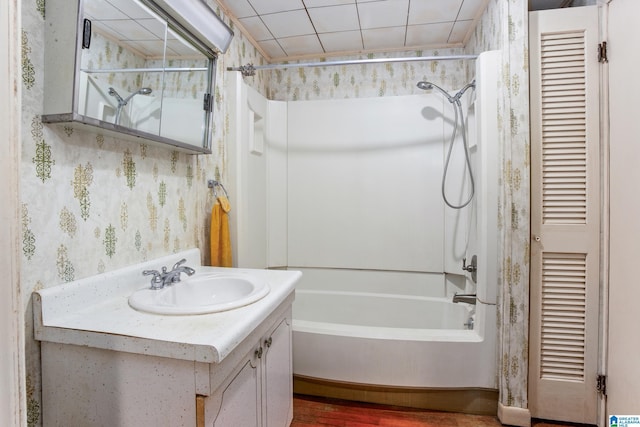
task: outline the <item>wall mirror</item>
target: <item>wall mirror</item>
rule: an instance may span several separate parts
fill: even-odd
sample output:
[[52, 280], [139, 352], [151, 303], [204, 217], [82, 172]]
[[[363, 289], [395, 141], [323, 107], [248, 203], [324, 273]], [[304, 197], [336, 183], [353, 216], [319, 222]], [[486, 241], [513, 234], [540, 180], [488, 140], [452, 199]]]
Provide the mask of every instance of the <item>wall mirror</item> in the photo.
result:
[[[144, 138], [155, 142], [168, 144], [195, 153], [211, 153], [211, 116], [217, 53], [209, 42], [183, 26], [175, 16], [167, 12], [167, 4], [144, 0], [79, 0], [77, 5], [76, 14], [70, 18], [57, 11], [51, 17], [48, 10], [69, 9], [69, 0], [49, 0], [47, 5], [57, 2], [66, 3], [62, 8], [47, 8], [47, 20], [53, 22], [48, 30], [45, 57], [45, 112], [42, 122], [51, 123], [71, 122], [96, 127], [132, 138]], [[63, 62], [64, 58], [73, 58], [73, 69]], [[77, 30], [72, 34], [67, 28], [68, 24]], [[199, 5], [216, 15], [203, 3]], [[70, 54], [68, 42], [75, 48]]]

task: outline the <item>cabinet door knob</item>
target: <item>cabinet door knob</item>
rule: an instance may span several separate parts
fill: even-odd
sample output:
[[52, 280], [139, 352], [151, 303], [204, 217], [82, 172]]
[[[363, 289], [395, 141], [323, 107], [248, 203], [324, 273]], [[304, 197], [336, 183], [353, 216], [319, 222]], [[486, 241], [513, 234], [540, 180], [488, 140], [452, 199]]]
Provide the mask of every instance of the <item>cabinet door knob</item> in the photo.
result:
[[272, 337], [268, 337], [270, 338], [266, 339], [264, 343], [267, 348], [269, 348], [272, 344]]
[[258, 347], [260, 348], [255, 351], [255, 358], [256, 356], [259, 360], [262, 356], [263, 352], [263, 348], [262, 347]]

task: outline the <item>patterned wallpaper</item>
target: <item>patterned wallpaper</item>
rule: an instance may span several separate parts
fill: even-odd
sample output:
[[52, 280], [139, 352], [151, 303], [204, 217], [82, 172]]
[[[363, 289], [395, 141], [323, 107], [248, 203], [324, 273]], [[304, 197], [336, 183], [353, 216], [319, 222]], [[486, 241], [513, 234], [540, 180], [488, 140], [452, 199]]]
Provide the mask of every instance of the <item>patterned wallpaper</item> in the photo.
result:
[[[43, 95], [45, 0], [22, 0], [22, 22], [23, 122], [21, 176], [23, 250], [21, 280], [25, 306], [28, 404], [29, 425], [40, 425], [40, 365], [38, 344], [33, 338], [30, 296], [33, 290], [74, 280], [192, 247], [199, 247], [207, 254], [208, 217], [213, 200], [206, 183], [209, 178], [226, 179], [225, 145], [229, 121], [225, 105], [225, 67], [249, 64], [262, 65], [265, 60], [238, 30], [229, 51], [218, 61], [214, 110], [214, 135], [211, 155], [187, 155], [168, 148], [122, 140], [96, 132], [56, 125], [43, 125], [40, 119]], [[510, 57], [505, 62], [505, 95], [502, 106], [503, 190], [501, 197], [503, 256], [500, 332], [503, 340], [502, 350], [501, 400], [504, 404], [526, 407], [526, 332], [528, 280], [526, 263], [528, 231], [528, 148], [526, 44], [526, 2], [522, 0], [490, 0], [489, 7], [466, 50], [472, 53], [493, 49], [508, 50]], [[284, 100], [347, 97], [389, 96], [421, 92], [415, 85], [418, 80], [430, 80], [448, 89], [460, 88], [472, 77], [465, 60], [307, 68], [260, 72], [244, 80], [271, 99]], [[460, 49], [445, 49], [437, 51], [378, 54], [374, 57], [394, 56], [443, 55], [466, 53]], [[110, 52], [119, 52], [114, 45]]]
[[[208, 239], [208, 219], [213, 200], [205, 181], [213, 178], [225, 180], [225, 154], [226, 114], [224, 89], [225, 67], [251, 62], [259, 65], [263, 59], [238, 31], [230, 49], [218, 62], [214, 111], [213, 155], [189, 155], [164, 147], [122, 140], [101, 133], [62, 125], [46, 125], [41, 122], [43, 92], [45, 0], [23, 0], [22, 5], [22, 158], [21, 163], [22, 247], [21, 285], [25, 298], [26, 350], [28, 425], [40, 425], [40, 370], [39, 345], [33, 338], [33, 324], [30, 298], [32, 291], [93, 275], [193, 247], [200, 247], [207, 255]], [[102, 55], [94, 61], [109, 61], [128, 54], [112, 42], [103, 41]], [[267, 80], [258, 76], [253, 85], [266, 94]], [[122, 81], [114, 83], [135, 91], [139, 82]], [[176, 93], [181, 85], [188, 93], [192, 88], [176, 81], [171, 86]], [[136, 58], [129, 57], [132, 66]]]
[[498, 115], [501, 174], [498, 197], [499, 209], [499, 272], [498, 323], [500, 376], [499, 380], [500, 402], [505, 406], [528, 408], [527, 388], [528, 384], [529, 256], [530, 192], [529, 181], [530, 171], [528, 68], [528, 2], [517, 0], [491, 0], [483, 17], [467, 47], [470, 52], [501, 49], [503, 57], [503, 70], [501, 82], [502, 94], [499, 98]]
[[[416, 87], [418, 81], [429, 80], [448, 90], [454, 90], [467, 84], [467, 60], [447, 60], [445, 61], [411, 62], [397, 62], [381, 64], [365, 64], [274, 70], [268, 95], [270, 99], [291, 101], [339, 98], [355, 98], [393, 96], [424, 93]], [[413, 51], [343, 57], [331, 57], [328, 61], [353, 60], [391, 57], [442, 56], [466, 54], [462, 49], [442, 49], [431, 51]], [[256, 73], [265, 73], [263, 70]]]

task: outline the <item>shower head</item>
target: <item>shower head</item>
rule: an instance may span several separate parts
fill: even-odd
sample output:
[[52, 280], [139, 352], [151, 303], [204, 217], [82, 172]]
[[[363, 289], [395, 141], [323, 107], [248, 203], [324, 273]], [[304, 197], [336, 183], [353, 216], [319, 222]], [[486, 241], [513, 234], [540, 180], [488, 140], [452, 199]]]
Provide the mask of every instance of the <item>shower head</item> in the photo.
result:
[[443, 89], [435, 84], [430, 82], [425, 81], [421, 81], [417, 83], [417, 87], [423, 90], [427, 90], [436, 89], [442, 93], [449, 101], [449, 102], [453, 103], [457, 100], [456, 99]]
[[152, 90], [152, 89], [148, 87], [144, 87], [132, 93], [124, 99], [123, 104], [124, 105], [126, 105], [130, 99], [139, 94], [143, 95], [147, 95], [151, 94]]
[[476, 84], [474, 79], [473, 81], [464, 86], [464, 87], [453, 96], [449, 95], [450, 94], [440, 87], [430, 82], [425, 81], [421, 81], [417, 83], [417, 87], [423, 90], [430, 90], [434, 88], [438, 90], [447, 98], [450, 103], [460, 103], [460, 99], [465, 92], [470, 88], [475, 89]]

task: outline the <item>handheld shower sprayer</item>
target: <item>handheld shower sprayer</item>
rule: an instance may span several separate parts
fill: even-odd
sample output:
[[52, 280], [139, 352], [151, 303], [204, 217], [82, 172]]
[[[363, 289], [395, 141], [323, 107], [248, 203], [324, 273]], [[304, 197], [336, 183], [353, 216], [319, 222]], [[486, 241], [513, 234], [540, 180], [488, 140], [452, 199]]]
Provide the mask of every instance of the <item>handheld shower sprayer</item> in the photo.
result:
[[436, 89], [442, 93], [446, 97], [450, 103], [454, 103], [461, 106], [460, 101], [459, 101], [463, 94], [470, 88], [475, 88], [475, 79], [473, 81], [464, 86], [462, 89], [452, 96], [446, 91], [437, 85], [433, 83], [425, 81], [421, 81], [417, 83], [417, 87], [423, 90], [427, 90]]
[[152, 93], [152, 89], [148, 87], [145, 87], [141, 88], [135, 92], [129, 95], [124, 101], [125, 104], [132, 98], [136, 95], [140, 94], [141, 95], [148, 95]]
[[119, 105], [122, 104], [126, 104], [123, 99], [113, 87], [109, 87], [108, 94], [115, 97]]
[[[433, 83], [425, 81], [421, 81], [417, 83], [417, 87], [423, 90], [428, 90], [435, 89], [441, 92], [453, 106], [455, 114], [454, 126], [445, 163], [442, 179], [442, 184], [441, 191], [444, 202], [450, 207], [454, 209], [461, 209], [468, 205], [473, 199], [475, 192], [475, 183], [471, 167], [469, 151], [467, 141], [466, 129], [464, 120], [464, 116], [460, 99], [465, 92], [470, 88], [475, 89], [475, 79], [466, 85], [453, 96], [440, 87]], [[458, 205], [453, 204], [448, 200], [445, 189], [446, 180], [448, 168], [450, 163], [451, 155], [460, 119], [460, 123], [466, 167], [469, 172], [469, 179], [471, 187], [468, 199], [464, 202]]]

